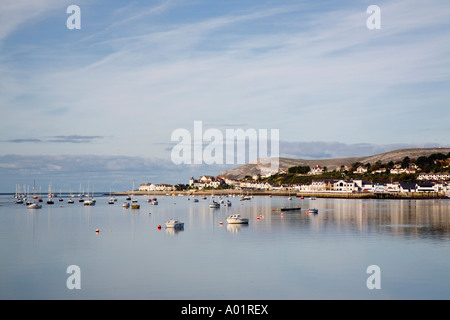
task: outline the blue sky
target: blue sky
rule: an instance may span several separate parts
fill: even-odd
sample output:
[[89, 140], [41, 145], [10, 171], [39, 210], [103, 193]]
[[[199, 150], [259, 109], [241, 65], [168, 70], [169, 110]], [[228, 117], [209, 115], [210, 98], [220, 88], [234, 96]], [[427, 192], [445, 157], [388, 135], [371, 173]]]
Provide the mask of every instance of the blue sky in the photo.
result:
[[[13, 190], [16, 183], [31, 183], [36, 178], [45, 186], [51, 180], [65, 188], [87, 184], [86, 164], [96, 173], [98, 188], [108, 190], [113, 182], [118, 189], [135, 182], [187, 182], [190, 175], [220, 173], [221, 167], [176, 167], [170, 165], [171, 134], [177, 127], [192, 130], [194, 121], [201, 120], [206, 127], [222, 129], [231, 128], [280, 129], [280, 155], [300, 158], [360, 156], [400, 147], [419, 146], [449, 146], [450, 56], [450, 3], [443, 1], [228, 1], [117, 1], [7, 0], [0, 3], [0, 104], [2, 115], [0, 122], [0, 192]], [[77, 4], [81, 10], [81, 30], [70, 30], [66, 28], [67, 6]], [[381, 30], [368, 30], [366, 8], [373, 3], [381, 7]]]

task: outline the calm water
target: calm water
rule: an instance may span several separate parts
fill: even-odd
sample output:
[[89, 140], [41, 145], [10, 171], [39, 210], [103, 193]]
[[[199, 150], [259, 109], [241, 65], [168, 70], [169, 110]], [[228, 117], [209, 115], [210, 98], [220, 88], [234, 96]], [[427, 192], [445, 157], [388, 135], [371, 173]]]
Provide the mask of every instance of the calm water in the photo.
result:
[[[113, 205], [108, 204], [108, 197], [97, 197], [97, 205], [90, 207], [84, 206], [75, 199], [75, 204], [55, 201], [54, 205], [43, 204], [43, 209], [29, 211], [25, 206], [12, 203], [14, 197], [2, 195], [0, 201], [0, 299], [359, 299], [450, 299], [450, 200], [423, 200], [419, 201], [320, 199], [315, 200], [294, 198], [290, 201], [283, 197], [255, 197], [249, 202], [230, 197], [233, 206], [209, 209], [209, 199], [196, 203], [186, 197], [158, 196], [159, 206], [146, 203], [146, 197], [138, 197], [141, 210], [122, 209], [123, 196]], [[81, 272], [81, 289], [68, 290], [65, 282], [69, 276], [66, 272], [68, 265], [79, 265]], [[368, 290], [366, 268], [377, 264], [380, 268], [381, 289]], [[238, 213], [250, 219], [248, 226], [227, 226], [226, 217], [231, 213]], [[164, 222], [173, 217], [185, 222], [184, 230], [175, 232], [164, 228]], [[303, 210], [283, 213], [271, 210], [286, 206], [300, 206]], [[317, 215], [307, 215], [304, 210], [314, 206], [320, 210]]]

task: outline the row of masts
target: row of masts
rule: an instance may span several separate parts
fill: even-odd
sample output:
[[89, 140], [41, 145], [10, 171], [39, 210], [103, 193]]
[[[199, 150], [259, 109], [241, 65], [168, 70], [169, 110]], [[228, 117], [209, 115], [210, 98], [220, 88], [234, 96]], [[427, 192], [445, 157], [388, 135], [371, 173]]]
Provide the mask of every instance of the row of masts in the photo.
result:
[[[30, 191], [30, 186], [23, 185], [23, 190], [20, 184], [16, 184], [15, 189], [15, 193], [14, 197], [17, 203], [22, 203], [28, 199], [32, 198], [35, 199], [42, 199], [42, 189], [43, 188], [39, 187], [39, 196], [38, 196], [35, 182], [34, 180], [32, 194], [31, 196]], [[78, 197], [82, 198], [87, 196], [89, 199], [91, 195], [89, 191], [89, 182], [88, 185], [88, 191], [87, 195], [85, 194], [84, 189], [80, 183], [80, 191]], [[57, 197], [56, 193], [52, 193], [52, 187], [50, 182], [47, 196], [49, 199]], [[72, 189], [70, 189], [69, 197], [71, 198], [75, 197], [75, 194], [72, 193]], [[60, 190], [59, 196], [61, 200], [61, 188]], [[95, 194], [93, 190], [92, 195]]]

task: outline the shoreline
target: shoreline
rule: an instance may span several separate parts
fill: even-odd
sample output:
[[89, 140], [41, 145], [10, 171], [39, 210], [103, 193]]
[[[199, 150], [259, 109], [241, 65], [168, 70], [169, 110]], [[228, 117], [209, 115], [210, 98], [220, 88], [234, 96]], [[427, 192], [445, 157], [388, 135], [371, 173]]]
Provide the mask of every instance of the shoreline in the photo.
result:
[[373, 193], [369, 192], [359, 193], [353, 193], [329, 191], [307, 192], [271, 191], [257, 190], [245, 191], [245, 192], [238, 190], [228, 190], [195, 190], [173, 191], [154, 191], [150, 193], [146, 191], [128, 191], [111, 193], [113, 195], [122, 196], [126, 195], [147, 196], [167, 195], [172, 196], [221, 196], [232, 195], [239, 196], [243, 195], [254, 196], [274, 196], [299, 197], [331, 198], [354, 199], [403, 199], [407, 200], [412, 199], [449, 199], [449, 196], [442, 193], [428, 192], [416, 192], [407, 194], [399, 193]]

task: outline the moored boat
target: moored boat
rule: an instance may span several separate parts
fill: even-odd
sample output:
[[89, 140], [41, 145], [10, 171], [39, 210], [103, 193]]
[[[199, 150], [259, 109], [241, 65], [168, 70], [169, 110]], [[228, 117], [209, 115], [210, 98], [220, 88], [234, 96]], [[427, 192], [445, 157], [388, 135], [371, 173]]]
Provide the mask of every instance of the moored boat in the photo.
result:
[[36, 202], [34, 203], [33, 203], [27, 206], [29, 207], [26, 208], [31, 209], [41, 209], [42, 207], [42, 205], [40, 203]]
[[93, 199], [89, 199], [85, 201], [84, 202], [84, 206], [91, 206], [95, 205], [96, 201]]
[[180, 228], [180, 229], [184, 227], [184, 223], [178, 220], [174, 219], [169, 219], [165, 224], [166, 228]]
[[217, 202], [213, 200], [209, 207], [212, 208], [220, 208], [220, 204]]
[[318, 213], [318, 209], [314, 208], [310, 208], [312, 209], [309, 209], [305, 212], [308, 214], [316, 214]]
[[228, 224], [248, 224], [248, 218], [243, 218], [239, 215], [241, 214], [232, 214], [226, 219]]

